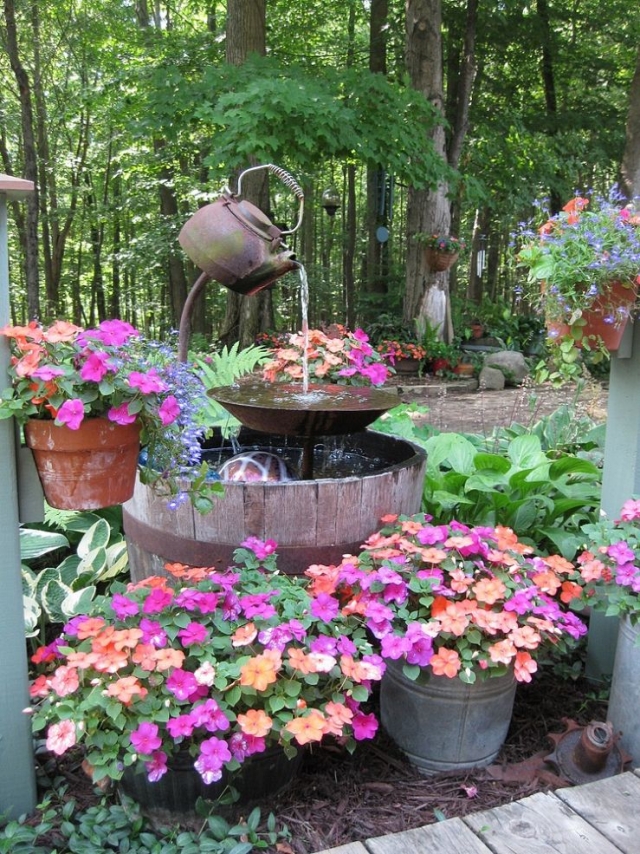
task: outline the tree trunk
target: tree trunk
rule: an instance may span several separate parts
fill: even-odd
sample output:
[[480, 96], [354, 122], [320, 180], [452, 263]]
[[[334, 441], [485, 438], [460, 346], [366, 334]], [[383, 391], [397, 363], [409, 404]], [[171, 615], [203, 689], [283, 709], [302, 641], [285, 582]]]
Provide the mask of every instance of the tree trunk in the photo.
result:
[[[548, 122], [551, 136], [557, 135], [558, 124], [557, 101], [555, 86], [554, 65], [553, 61], [554, 55], [552, 47], [553, 34], [549, 19], [549, 12], [547, 0], [537, 0], [537, 11], [541, 26], [542, 42], [542, 78]], [[549, 190], [549, 203], [551, 213], [555, 214], [561, 209], [563, 201], [556, 187], [552, 185]]]
[[[383, 296], [387, 291], [388, 259], [388, 241], [378, 239], [378, 231], [380, 227], [386, 228], [388, 224], [388, 214], [386, 186], [387, 178], [386, 174], [380, 166], [367, 165], [367, 249], [363, 274], [364, 287], [369, 294]], [[370, 12], [369, 67], [370, 72], [386, 75], [388, 0], [372, 0]], [[378, 299], [372, 307], [372, 313], [382, 307], [382, 300]]]
[[[407, 237], [406, 288], [403, 313], [405, 322], [411, 322], [417, 317], [423, 315], [431, 327], [435, 328], [445, 340], [449, 337], [446, 327], [447, 311], [447, 273], [435, 273], [429, 270], [422, 246], [412, 238], [418, 233], [449, 233], [450, 209], [446, 195], [447, 185], [441, 185], [434, 190], [409, 187], [407, 207]], [[407, 67], [411, 85], [425, 96], [442, 112], [443, 106], [441, 17], [441, 0], [406, 0]], [[435, 151], [445, 160], [445, 133], [442, 125], [438, 125], [430, 134]]]
[[25, 275], [27, 287], [27, 295], [28, 313], [30, 318], [39, 318], [40, 312], [38, 262], [38, 213], [39, 199], [37, 157], [34, 129], [34, 122], [30, 80], [20, 58], [15, 17], [15, 6], [13, 0], [4, 0], [6, 39], [7, 51], [12, 69], [18, 88], [21, 112], [22, 136], [25, 178], [34, 183], [34, 193], [27, 197], [27, 213], [25, 221]]
[[631, 199], [640, 194], [640, 48], [639, 48], [636, 61], [636, 67], [630, 90], [626, 129], [626, 143], [621, 166], [621, 188], [627, 199]]
[[[230, 64], [241, 65], [250, 53], [266, 54], [266, 0], [228, 0], [227, 7], [226, 42], [226, 61]], [[253, 296], [243, 297], [230, 291], [227, 297], [226, 312], [219, 338], [227, 345], [239, 340], [241, 347], [254, 343], [259, 332], [268, 330], [273, 324], [272, 298], [270, 289], [266, 289]], [[268, 182], [267, 173], [258, 172], [243, 179], [242, 195], [264, 211], [268, 211]], [[250, 165], [258, 165], [255, 161]]]

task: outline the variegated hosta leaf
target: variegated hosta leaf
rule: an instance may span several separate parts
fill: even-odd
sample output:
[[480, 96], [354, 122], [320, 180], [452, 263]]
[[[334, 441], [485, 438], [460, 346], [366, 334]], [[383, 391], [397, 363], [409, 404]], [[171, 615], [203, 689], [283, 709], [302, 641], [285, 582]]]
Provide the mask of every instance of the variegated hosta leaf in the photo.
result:
[[55, 623], [61, 623], [66, 622], [67, 618], [62, 608], [62, 603], [72, 592], [68, 585], [64, 585], [57, 577], [50, 580], [43, 589], [40, 598], [41, 604], [50, 620]]
[[27, 561], [37, 559], [50, 552], [62, 548], [69, 548], [69, 542], [64, 535], [57, 533], [28, 528], [22, 528], [20, 531], [20, 542], [21, 556], [23, 561]]
[[25, 595], [23, 598], [23, 606], [25, 629], [26, 637], [33, 637], [37, 635], [39, 631], [39, 625], [41, 613], [41, 609], [35, 598]]
[[77, 591], [71, 592], [64, 600], [62, 604], [62, 610], [66, 619], [79, 615], [91, 613], [92, 603], [96, 593], [96, 586], [89, 586]]
[[99, 548], [106, 548], [109, 542], [110, 536], [110, 529], [108, 524], [105, 520], [100, 518], [91, 527], [82, 538], [77, 548], [77, 553], [80, 558], [84, 558], [91, 552]]

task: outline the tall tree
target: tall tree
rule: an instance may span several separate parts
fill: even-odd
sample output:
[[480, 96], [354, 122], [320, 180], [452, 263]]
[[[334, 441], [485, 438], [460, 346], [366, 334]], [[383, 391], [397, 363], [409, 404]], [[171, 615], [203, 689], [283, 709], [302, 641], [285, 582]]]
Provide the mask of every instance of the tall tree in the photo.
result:
[[27, 214], [25, 220], [24, 246], [26, 255], [25, 260], [25, 276], [27, 285], [28, 311], [30, 318], [37, 318], [40, 313], [38, 246], [38, 209], [39, 205], [37, 157], [34, 116], [30, 79], [21, 57], [16, 22], [15, 5], [13, 0], [4, 0], [6, 47], [13, 73], [18, 87], [22, 125], [22, 138], [24, 165], [24, 177], [34, 183], [34, 193], [30, 195], [27, 201]]
[[[232, 65], [242, 65], [250, 54], [266, 55], [266, 0], [229, 0], [227, 7], [226, 46], [226, 62]], [[273, 310], [271, 290], [264, 290], [253, 296], [244, 298], [231, 290], [227, 297], [226, 313], [220, 337], [227, 344], [238, 340], [242, 347], [254, 343], [258, 333], [273, 327]], [[243, 196], [267, 213], [269, 207], [269, 196], [268, 173], [264, 171], [250, 174], [243, 181]], [[259, 165], [252, 157], [251, 165]]]
[[622, 189], [628, 199], [640, 196], [640, 47], [638, 48], [635, 70], [629, 93], [629, 103], [626, 126], [626, 143], [621, 166], [621, 179]]

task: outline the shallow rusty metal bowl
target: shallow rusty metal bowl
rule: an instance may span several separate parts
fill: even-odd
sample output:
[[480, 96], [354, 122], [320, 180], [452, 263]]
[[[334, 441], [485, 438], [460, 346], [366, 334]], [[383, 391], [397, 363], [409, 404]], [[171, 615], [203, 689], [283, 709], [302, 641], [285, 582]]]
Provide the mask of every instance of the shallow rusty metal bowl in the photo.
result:
[[253, 380], [232, 386], [212, 388], [208, 393], [246, 427], [261, 432], [289, 436], [307, 437], [350, 434], [363, 430], [377, 419], [382, 414], [401, 403], [397, 393], [371, 387], [356, 387], [331, 384], [311, 384], [307, 393], [303, 393], [301, 383], [268, 383]]

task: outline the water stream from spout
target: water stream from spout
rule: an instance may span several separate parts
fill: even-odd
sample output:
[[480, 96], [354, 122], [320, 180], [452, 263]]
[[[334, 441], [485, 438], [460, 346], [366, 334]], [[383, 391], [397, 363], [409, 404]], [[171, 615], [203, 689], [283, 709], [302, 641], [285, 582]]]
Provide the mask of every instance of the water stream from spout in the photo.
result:
[[309, 297], [308, 279], [304, 266], [299, 264], [300, 291], [301, 313], [303, 341], [303, 355], [302, 359], [303, 381], [303, 394], [307, 394], [309, 390], [309, 363], [308, 356], [309, 334], [308, 319]]

